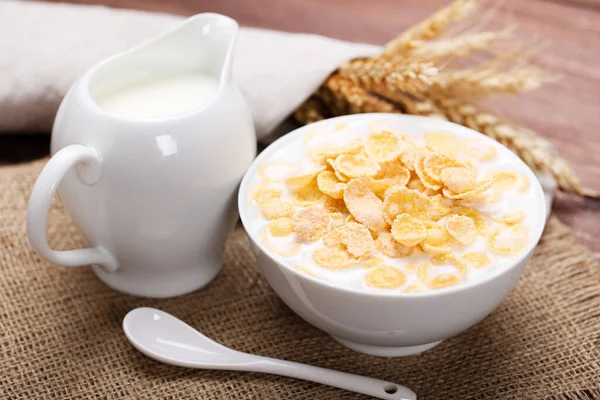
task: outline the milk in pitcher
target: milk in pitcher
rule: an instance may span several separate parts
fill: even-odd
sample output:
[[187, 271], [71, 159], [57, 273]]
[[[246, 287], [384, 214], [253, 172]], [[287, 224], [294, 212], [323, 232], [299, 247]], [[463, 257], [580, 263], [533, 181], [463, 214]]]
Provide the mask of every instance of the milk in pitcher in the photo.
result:
[[176, 73], [165, 75], [157, 75], [131, 81], [121, 86], [95, 94], [94, 99], [99, 106], [107, 112], [125, 117], [161, 117], [180, 114], [188, 112], [203, 105], [212, 99], [217, 91], [219, 85], [217, 79], [208, 74], [196, 72], [192, 73]]

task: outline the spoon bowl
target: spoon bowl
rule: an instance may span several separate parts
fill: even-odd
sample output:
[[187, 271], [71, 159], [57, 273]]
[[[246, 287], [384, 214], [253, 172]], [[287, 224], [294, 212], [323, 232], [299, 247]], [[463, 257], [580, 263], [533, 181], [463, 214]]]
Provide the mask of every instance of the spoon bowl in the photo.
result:
[[416, 400], [416, 394], [408, 388], [394, 383], [381, 380], [322, 368], [303, 364], [245, 353], [234, 350], [217, 343], [177, 318], [161, 310], [142, 307], [130, 311], [123, 320], [123, 327], [126, 337], [136, 349], [149, 357], [164, 363], [190, 368], [261, 372], [307, 380], [383, 399], [396, 400]]
[[242, 354], [217, 343], [175, 317], [165, 312], [151, 308], [139, 308], [127, 314], [123, 324], [124, 331], [129, 341], [141, 352], [149, 357], [159, 361], [179, 366], [195, 368], [200, 363], [216, 368], [220, 365], [229, 364]]

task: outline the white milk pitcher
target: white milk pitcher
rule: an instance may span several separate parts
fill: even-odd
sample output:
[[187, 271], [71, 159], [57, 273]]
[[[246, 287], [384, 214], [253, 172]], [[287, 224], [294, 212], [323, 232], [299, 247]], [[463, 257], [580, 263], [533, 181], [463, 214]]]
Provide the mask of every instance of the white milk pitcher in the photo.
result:
[[[227, 234], [237, 219], [235, 197], [239, 182], [256, 154], [254, 127], [248, 107], [231, 78], [232, 55], [238, 26], [234, 20], [217, 14], [198, 14], [171, 31], [100, 63], [87, 72], [73, 85], [60, 106], [53, 129], [51, 147], [52, 157], [35, 183], [28, 205], [27, 230], [32, 247], [49, 262], [65, 266], [81, 266], [90, 264], [98, 277], [112, 288], [130, 294], [151, 297], [167, 297], [179, 295], [201, 288], [216, 276], [222, 263], [222, 248]], [[46, 220], [51, 202], [57, 188], [68, 212], [89, 243], [89, 248], [64, 251], [52, 250], [47, 243]]]

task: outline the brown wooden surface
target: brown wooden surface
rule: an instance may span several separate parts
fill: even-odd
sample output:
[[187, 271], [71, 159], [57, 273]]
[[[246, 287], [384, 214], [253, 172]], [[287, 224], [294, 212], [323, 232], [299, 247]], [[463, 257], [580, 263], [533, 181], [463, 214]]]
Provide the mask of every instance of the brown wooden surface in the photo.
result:
[[[537, 131], [550, 139], [578, 172], [586, 186], [600, 191], [600, 0], [505, 0], [495, 16], [496, 21], [516, 22], [523, 34], [537, 36], [549, 42], [549, 47], [537, 58], [547, 70], [560, 76], [562, 80], [527, 95], [494, 101], [493, 108], [504, 115]], [[72, 2], [157, 11], [186, 15], [210, 11], [226, 14], [238, 20], [242, 25], [262, 27], [286, 31], [316, 33], [347, 40], [383, 44], [407, 27], [425, 17], [449, 1], [442, 0], [240, 0], [72, 0]], [[582, 200], [561, 196], [555, 206], [555, 213], [573, 229], [579, 241], [592, 249], [600, 257], [600, 204], [585, 205]]]

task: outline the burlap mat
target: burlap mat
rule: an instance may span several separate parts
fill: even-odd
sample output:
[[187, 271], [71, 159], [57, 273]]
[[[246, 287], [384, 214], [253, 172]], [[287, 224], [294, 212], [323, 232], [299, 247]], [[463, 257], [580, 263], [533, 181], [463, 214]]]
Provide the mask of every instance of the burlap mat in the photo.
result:
[[[31, 188], [44, 162], [0, 168], [0, 398], [21, 399], [93, 398], [182, 399], [357, 399], [361, 396], [315, 384], [267, 375], [216, 371], [198, 371], [164, 365], [140, 355], [126, 340], [121, 329], [122, 318], [132, 308], [145, 305], [163, 309], [181, 318], [221, 343], [239, 350], [367, 375], [404, 384], [413, 389], [424, 399], [483, 399], [528, 398], [579, 399], [600, 398], [600, 273], [585, 249], [574, 244], [568, 229], [555, 219], [551, 219], [536, 254], [516, 288], [497, 310], [478, 325], [422, 355], [405, 358], [387, 359], [362, 355], [346, 349], [299, 318], [282, 303], [261, 276], [242, 229], [238, 227], [227, 244], [224, 271], [203, 291], [171, 300], [148, 300], [119, 294], [103, 285], [88, 268], [59, 268], [44, 261], [31, 250], [25, 234], [26, 203]], [[59, 203], [50, 211], [49, 234], [55, 247], [66, 249], [84, 245]]]

